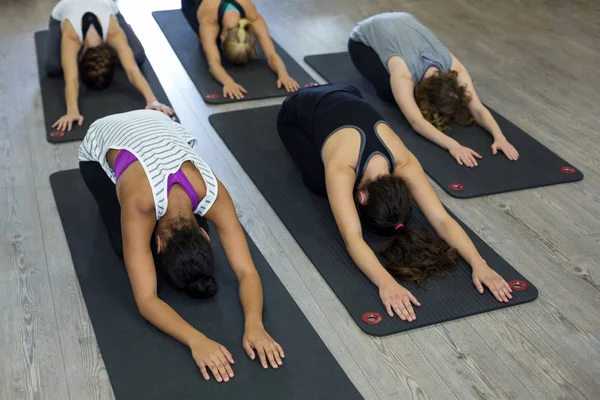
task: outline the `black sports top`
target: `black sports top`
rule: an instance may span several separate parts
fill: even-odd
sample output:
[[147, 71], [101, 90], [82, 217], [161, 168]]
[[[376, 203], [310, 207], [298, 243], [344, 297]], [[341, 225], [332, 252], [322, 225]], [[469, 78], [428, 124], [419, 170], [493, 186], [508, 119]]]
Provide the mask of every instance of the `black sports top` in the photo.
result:
[[340, 129], [349, 127], [357, 129], [361, 136], [361, 146], [357, 161], [356, 174], [356, 183], [360, 182], [366, 166], [371, 158], [376, 154], [380, 154], [388, 161], [390, 172], [393, 172], [394, 164], [394, 158], [391, 152], [379, 136], [375, 128], [381, 122], [386, 123], [378, 112], [363, 99], [361, 93], [353, 86], [349, 85], [331, 84], [304, 89], [290, 96], [285, 100], [284, 105], [294, 115], [300, 128], [310, 136], [316, 149], [320, 153], [328, 138]]

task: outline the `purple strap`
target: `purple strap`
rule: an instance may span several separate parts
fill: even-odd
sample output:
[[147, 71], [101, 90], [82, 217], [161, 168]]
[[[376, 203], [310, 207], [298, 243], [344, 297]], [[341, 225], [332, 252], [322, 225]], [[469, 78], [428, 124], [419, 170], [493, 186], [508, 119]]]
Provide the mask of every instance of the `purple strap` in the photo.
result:
[[133, 154], [126, 150], [120, 150], [120, 151], [115, 159], [113, 169], [117, 180], [128, 167], [133, 163], [137, 161], [137, 158]]
[[181, 169], [179, 169], [176, 173], [172, 174], [168, 177], [168, 189], [167, 194], [169, 194], [172, 187], [175, 183], [179, 184], [184, 190], [190, 199], [192, 203], [193, 209], [195, 211], [199, 203], [199, 199], [195, 190], [190, 182]]
[[[182, 187], [192, 202], [193, 210], [195, 211], [199, 204], [199, 199], [195, 190], [181, 169], [173, 174], [169, 175], [167, 183], [167, 195], [170, 193], [172, 186], [176, 183]], [[133, 154], [126, 150], [121, 150], [115, 159], [113, 169], [117, 180], [130, 165], [138, 160]]]

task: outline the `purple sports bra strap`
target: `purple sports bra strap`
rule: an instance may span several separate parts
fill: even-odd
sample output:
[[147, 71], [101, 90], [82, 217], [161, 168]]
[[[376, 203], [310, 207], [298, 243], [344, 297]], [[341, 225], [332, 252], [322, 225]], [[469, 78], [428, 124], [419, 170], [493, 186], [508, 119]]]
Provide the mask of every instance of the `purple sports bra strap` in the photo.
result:
[[120, 151], [115, 159], [113, 168], [116, 178], [115, 180], [117, 181], [124, 171], [133, 163], [137, 161], [137, 158], [133, 154], [128, 151], [124, 149]]
[[169, 194], [172, 187], [175, 183], [179, 184], [184, 190], [190, 199], [192, 203], [193, 209], [195, 211], [199, 204], [199, 199], [197, 194], [194, 188], [190, 182], [181, 169], [178, 170], [178, 171], [170, 175], [168, 179], [167, 189], [167, 195]]

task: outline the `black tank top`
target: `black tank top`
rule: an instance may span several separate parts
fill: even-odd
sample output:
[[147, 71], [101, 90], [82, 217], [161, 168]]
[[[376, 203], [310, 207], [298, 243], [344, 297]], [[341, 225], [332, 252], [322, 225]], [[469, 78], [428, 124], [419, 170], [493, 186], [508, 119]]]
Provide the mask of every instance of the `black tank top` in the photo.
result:
[[360, 182], [367, 164], [374, 155], [380, 154], [387, 160], [391, 173], [395, 164], [393, 155], [378, 135], [375, 129], [378, 123], [385, 122], [379, 113], [363, 99], [361, 93], [355, 87], [350, 85], [331, 84], [301, 90], [286, 99], [284, 104], [295, 116], [301, 129], [309, 134], [317, 151], [321, 152], [324, 145], [328, 138], [342, 128], [351, 127], [357, 129], [361, 136], [361, 145], [356, 168], [356, 183]]
[[96, 15], [90, 12], [86, 12], [82, 17], [82, 38], [84, 39], [89, 28], [93, 25], [100, 37], [104, 37], [103, 34], [103, 30], [101, 25]]
[[246, 17], [245, 12], [242, 6], [235, 0], [221, 0], [221, 2], [218, 9], [218, 22], [220, 27], [222, 28], [222, 23], [223, 17], [227, 7], [230, 5], [232, 5], [237, 9], [239, 13], [241, 18], [245, 18]]

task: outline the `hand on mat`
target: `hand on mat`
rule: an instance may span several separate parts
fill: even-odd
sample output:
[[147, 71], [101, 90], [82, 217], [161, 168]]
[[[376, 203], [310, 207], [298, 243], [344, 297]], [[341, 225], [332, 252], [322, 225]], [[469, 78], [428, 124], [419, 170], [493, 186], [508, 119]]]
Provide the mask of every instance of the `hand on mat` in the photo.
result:
[[256, 324], [246, 329], [243, 339], [243, 346], [248, 356], [253, 360], [256, 358], [256, 354], [257, 352], [262, 366], [266, 369], [268, 368], [268, 362], [275, 369], [282, 365], [282, 358], [286, 358], [282, 348], [265, 330], [261, 324]]
[[519, 159], [519, 153], [512, 144], [510, 144], [505, 138], [500, 140], [495, 140], [491, 147], [493, 155], [497, 154], [498, 150], [502, 151], [508, 159], [514, 161]]
[[225, 84], [223, 87], [223, 95], [225, 98], [229, 97], [229, 98], [238, 100], [244, 98], [244, 94], [248, 94], [245, 88], [238, 84], [234, 82], [231, 83]]
[[67, 114], [63, 116], [52, 125], [52, 127], [59, 131], [71, 131], [73, 123], [77, 122], [78, 126], [82, 125], [84, 117], [78, 113], [70, 113], [72, 114], [67, 113]]
[[154, 110], [159, 111], [165, 114], [170, 117], [173, 116], [174, 112], [172, 108], [161, 103], [156, 100], [151, 103], [147, 104], [145, 108]]
[[218, 382], [228, 382], [234, 375], [230, 365], [234, 363], [231, 353], [223, 346], [216, 342], [206, 337], [203, 337], [190, 345], [193, 357], [200, 369], [205, 380], [209, 380], [210, 376], [207, 369], [211, 371]]
[[457, 144], [457, 145], [448, 149], [450, 153], [457, 161], [461, 165], [465, 165], [472, 168], [478, 166], [476, 159], [483, 157], [473, 150], [467, 147]]
[[489, 288], [489, 289], [499, 302], [503, 302], [507, 303], [512, 297], [512, 290], [504, 279], [495, 271], [485, 264], [484, 266], [473, 268], [473, 281], [480, 295], [484, 293], [484, 285]]
[[380, 298], [385, 306], [389, 316], [393, 317], [395, 312], [403, 321], [411, 322], [416, 319], [412, 304], [419, 306], [421, 305], [416, 298], [405, 288], [399, 284], [395, 280], [391, 280], [388, 284], [382, 285], [379, 289]]
[[293, 92], [297, 91], [300, 87], [296, 80], [292, 78], [288, 75], [289, 76], [282, 77], [277, 80], [277, 88], [279, 89], [283, 86], [287, 92]]

